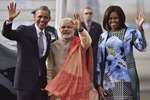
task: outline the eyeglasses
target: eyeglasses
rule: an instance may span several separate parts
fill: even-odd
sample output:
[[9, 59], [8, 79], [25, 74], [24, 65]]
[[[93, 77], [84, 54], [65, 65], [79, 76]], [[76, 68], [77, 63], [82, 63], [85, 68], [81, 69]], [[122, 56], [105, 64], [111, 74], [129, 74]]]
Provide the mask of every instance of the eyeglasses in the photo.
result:
[[86, 12], [83, 14], [88, 15], [92, 15], [92, 12]]

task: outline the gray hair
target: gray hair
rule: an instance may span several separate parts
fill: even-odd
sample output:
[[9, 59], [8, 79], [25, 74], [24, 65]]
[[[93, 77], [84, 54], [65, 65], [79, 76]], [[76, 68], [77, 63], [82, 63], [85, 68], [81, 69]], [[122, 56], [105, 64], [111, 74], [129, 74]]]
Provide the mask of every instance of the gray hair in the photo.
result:
[[68, 17], [64, 17], [66, 18], [62, 18], [60, 21], [59, 26], [60, 24], [61, 26], [62, 22], [67, 21], [72, 22], [70, 23], [74, 24], [73, 19]]

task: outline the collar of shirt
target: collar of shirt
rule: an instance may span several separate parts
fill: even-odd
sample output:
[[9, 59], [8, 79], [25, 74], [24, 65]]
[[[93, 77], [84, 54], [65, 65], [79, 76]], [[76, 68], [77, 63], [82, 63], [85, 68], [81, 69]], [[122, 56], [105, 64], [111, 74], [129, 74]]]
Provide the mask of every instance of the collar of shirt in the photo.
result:
[[38, 34], [42, 31], [44, 34], [43, 34], [45, 38], [45, 30], [44, 28], [43, 30], [39, 29], [39, 27], [37, 25], [36, 23], [35, 26], [38, 38], [40, 35]]
[[88, 22], [84, 22], [86, 26], [91, 26], [92, 22], [92, 21]]

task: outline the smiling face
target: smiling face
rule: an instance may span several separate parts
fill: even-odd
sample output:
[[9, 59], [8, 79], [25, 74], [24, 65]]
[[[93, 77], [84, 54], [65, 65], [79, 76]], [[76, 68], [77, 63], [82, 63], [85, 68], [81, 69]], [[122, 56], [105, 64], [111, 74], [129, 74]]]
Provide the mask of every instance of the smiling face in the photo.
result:
[[34, 17], [35, 25], [36, 23], [38, 27], [42, 30], [45, 28], [50, 20], [50, 17], [48, 11], [44, 10], [37, 10], [35, 13]]
[[119, 16], [118, 15], [115, 11], [111, 13], [109, 17], [108, 23], [111, 28], [111, 31], [115, 31], [119, 30], [120, 25], [119, 24]]
[[126, 28], [125, 21], [126, 20], [125, 15], [121, 7], [113, 5], [111, 6], [109, 6], [106, 10], [104, 14], [103, 21], [103, 26], [106, 31], [117, 31], [123, 28]]
[[63, 39], [67, 40], [72, 38], [74, 36], [75, 28], [74, 30], [74, 25], [72, 19], [68, 19], [70, 18], [66, 19], [68, 18], [64, 19], [61, 21], [59, 31], [60, 29], [62, 39]]

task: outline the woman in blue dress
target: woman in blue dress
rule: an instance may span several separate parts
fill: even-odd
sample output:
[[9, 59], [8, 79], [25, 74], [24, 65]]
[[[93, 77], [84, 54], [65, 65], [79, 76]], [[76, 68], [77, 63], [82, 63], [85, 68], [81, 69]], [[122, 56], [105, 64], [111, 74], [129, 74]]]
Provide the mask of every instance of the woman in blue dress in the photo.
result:
[[139, 81], [136, 68], [135, 61], [133, 54], [133, 46], [138, 50], [143, 52], [146, 47], [146, 42], [142, 25], [143, 25], [144, 21], [143, 13], [141, 11], [139, 14], [136, 19], [137, 28], [127, 27], [125, 24], [125, 15], [121, 7], [113, 5], [107, 8], [105, 13], [104, 16], [103, 22], [103, 26], [106, 31], [101, 36], [100, 41], [99, 39], [98, 50], [97, 61], [96, 76], [97, 82], [99, 89], [100, 96], [104, 98], [102, 99], [111, 100], [140, 100], [139, 87]]

